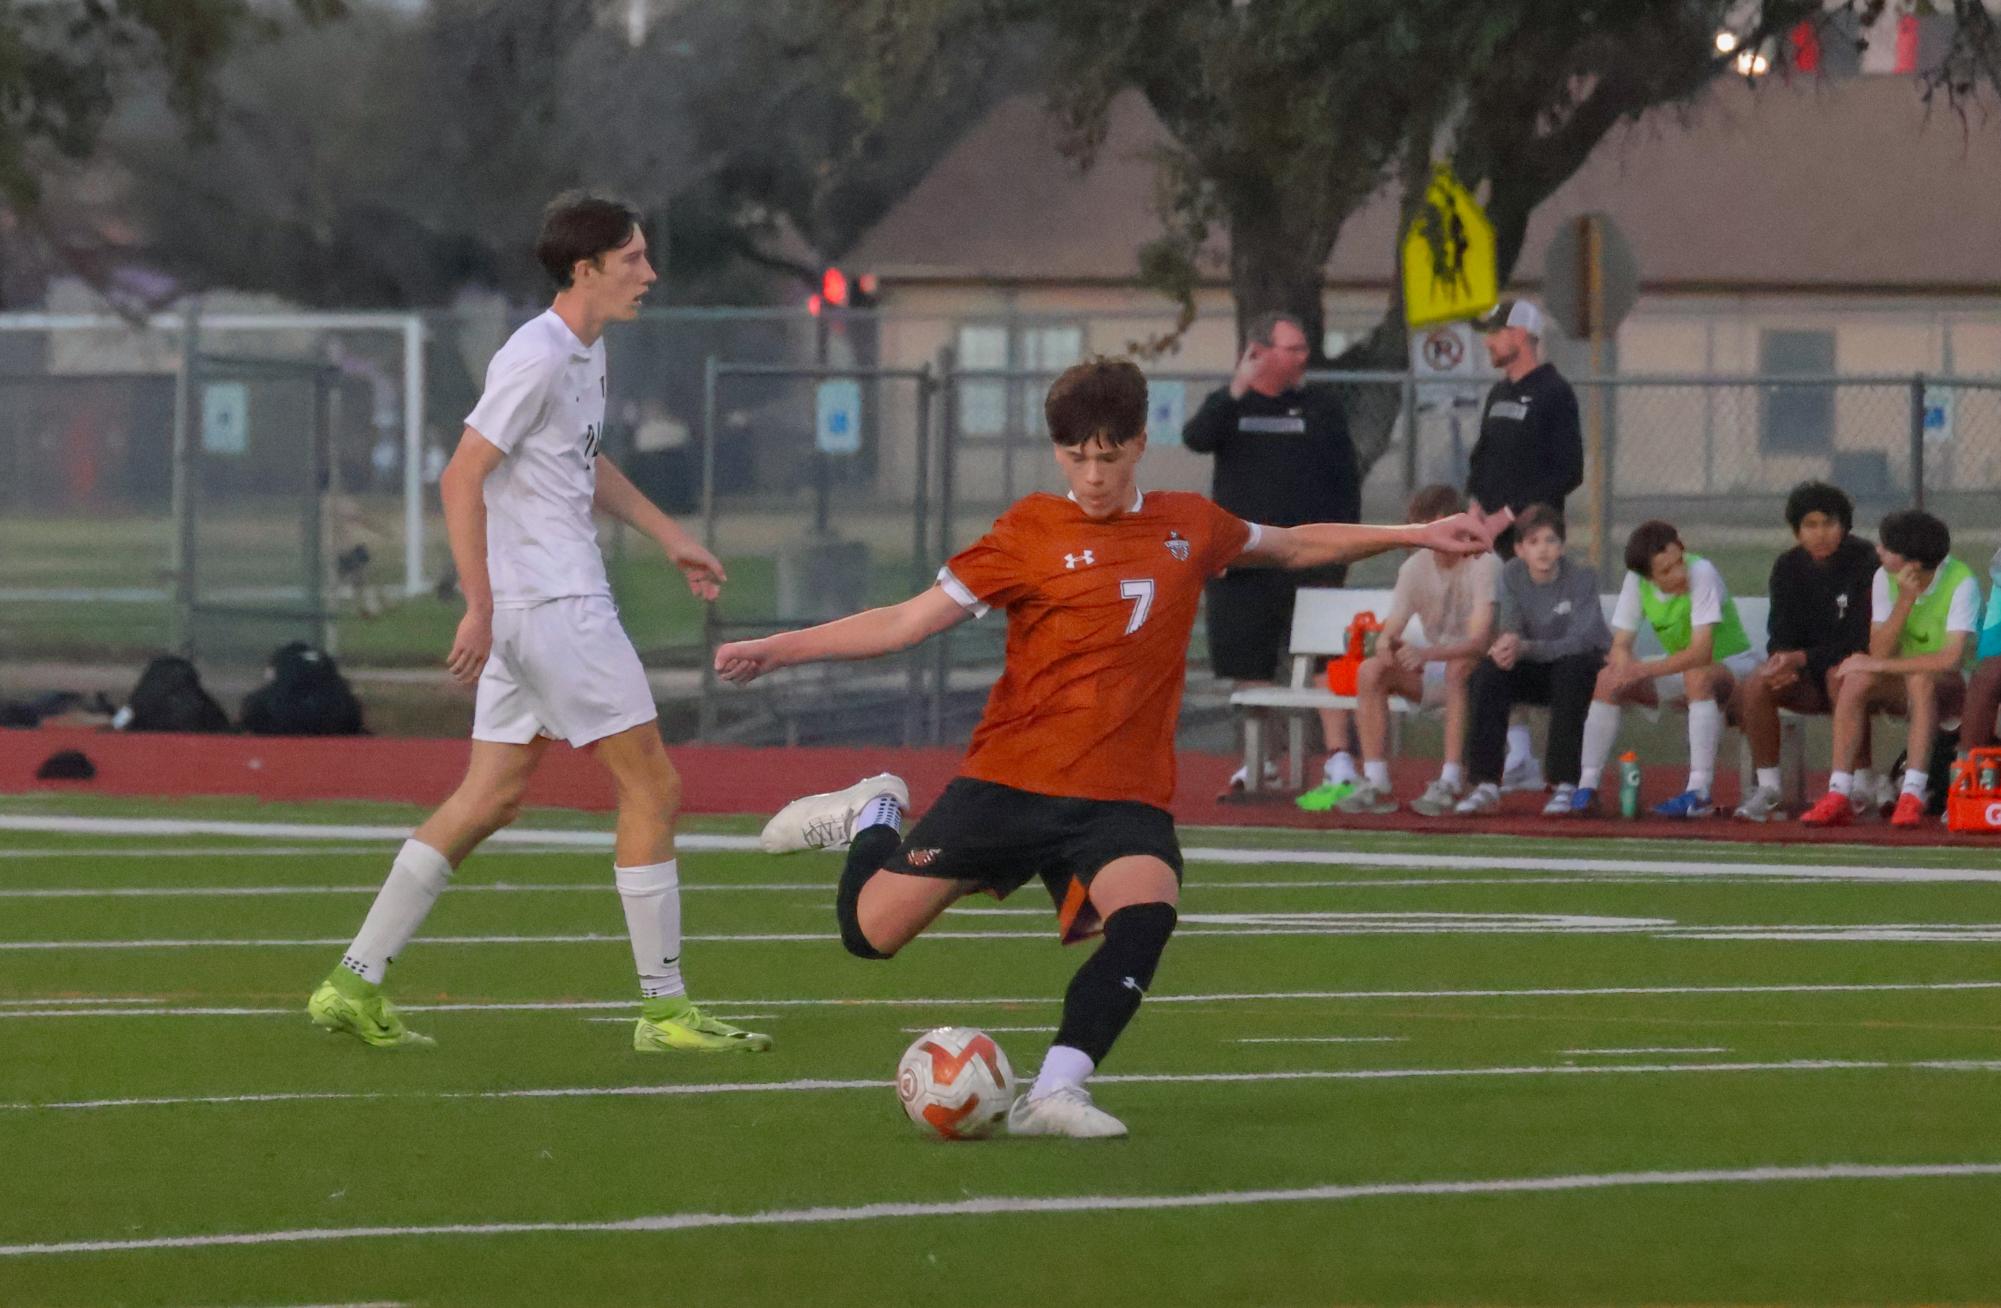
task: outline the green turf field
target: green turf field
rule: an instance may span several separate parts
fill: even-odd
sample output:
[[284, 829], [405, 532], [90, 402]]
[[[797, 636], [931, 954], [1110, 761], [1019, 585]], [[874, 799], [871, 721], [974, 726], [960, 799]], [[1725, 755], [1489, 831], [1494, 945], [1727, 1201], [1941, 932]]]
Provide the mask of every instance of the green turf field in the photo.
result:
[[[435, 1051], [380, 1054], [311, 1030], [302, 1001], [360, 921], [408, 811], [377, 806], [122, 805], [0, 801], [0, 1305], [609, 1304], [1366, 1304], [1959, 1303], [2001, 1300], [2001, 880], [1991, 855], [1651, 842], [1596, 843], [1191, 830], [1184, 916], [1151, 998], [1096, 1087], [1130, 1140], [930, 1143], [905, 1122], [888, 1081], [913, 1034], [939, 1022], [985, 1026], [1032, 1072], [1077, 956], [1056, 946], [1035, 895], [950, 915], [894, 963], [864, 965], [840, 952], [829, 908], [833, 855], [773, 859], [740, 850], [754, 820], [700, 822], [682, 855], [689, 978], [713, 1011], [776, 1036], [772, 1055], [647, 1059], [629, 1052], [631, 964], [597, 821], [566, 813], [530, 816], [549, 836], [476, 855], [390, 980]], [[181, 833], [21, 830], [22, 820], [64, 816], [192, 819], [215, 827]], [[345, 832], [245, 831], [239, 823], [351, 823]]]

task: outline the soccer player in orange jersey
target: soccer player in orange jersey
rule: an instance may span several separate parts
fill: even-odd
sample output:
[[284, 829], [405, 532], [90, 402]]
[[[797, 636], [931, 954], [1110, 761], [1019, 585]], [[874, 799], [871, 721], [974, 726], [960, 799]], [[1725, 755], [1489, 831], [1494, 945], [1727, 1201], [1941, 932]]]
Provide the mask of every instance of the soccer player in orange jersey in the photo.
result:
[[776, 668], [817, 661], [861, 659], [899, 651], [996, 607], [1007, 614], [1006, 659], [959, 775], [905, 839], [899, 828], [908, 788], [889, 774], [791, 803], [767, 824], [762, 844], [774, 853], [850, 842], [836, 900], [843, 944], [862, 959], [890, 958], [962, 895], [983, 891], [1002, 897], [1038, 876], [1054, 898], [1065, 943], [1102, 931], [1104, 940], [1068, 986], [1060, 1027], [1032, 1088], [1009, 1113], [1012, 1134], [1122, 1137], [1125, 1125], [1093, 1104], [1083, 1085], [1136, 1012], [1176, 922], [1182, 859], [1168, 806], [1175, 784], [1174, 742], [1190, 634], [1205, 580], [1226, 567], [1261, 565], [1298, 568], [1346, 562], [1397, 548], [1431, 548], [1459, 554], [1483, 553], [1509, 518], [1460, 514], [1433, 522], [1392, 527], [1322, 524], [1278, 528], [1245, 523], [1196, 493], [1140, 491], [1134, 476], [1145, 447], [1146, 383], [1129, 361], [1096, 359], [1066, 369], [1049, 390], [1044, 411], [1069, 495], [1029, 495], [1001, 515], [987, 535], [948, 561], [935, 586], [909, 600], [806, 629], [720, 646], [714, 664], [721, 678], [740, 685]]

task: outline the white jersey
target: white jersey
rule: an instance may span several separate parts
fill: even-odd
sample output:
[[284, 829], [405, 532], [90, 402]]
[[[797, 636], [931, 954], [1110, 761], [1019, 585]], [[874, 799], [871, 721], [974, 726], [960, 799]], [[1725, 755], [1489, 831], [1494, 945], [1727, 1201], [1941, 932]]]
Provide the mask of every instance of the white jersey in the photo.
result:
[[484, 482], [489, 577], [495, 608], [522, 608], [559, 598], [611, 594], [592, 516], [596, 461], [603, 435], [607, 376], [603, 340], [586, 347], [552, 309], [519, 327], [489, 362], [482, 398], [464, 422], [507, 456]]

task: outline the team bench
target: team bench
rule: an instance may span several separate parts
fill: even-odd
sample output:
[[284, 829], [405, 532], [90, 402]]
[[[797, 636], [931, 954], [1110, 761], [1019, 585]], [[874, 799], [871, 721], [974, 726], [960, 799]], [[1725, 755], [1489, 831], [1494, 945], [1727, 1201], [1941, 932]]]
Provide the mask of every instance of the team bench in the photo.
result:
[[[1273, 713], [1285, 717], [1288, 745], [1286, 784], [1296, 792], [1304, 787], [1306, 715], [1320, 709], [1355, 708], [1355, 696], [1335, 694], [1316, 673], [1318, 661], [1344, 653], [1349, 625], [1360, 612], [1371, 611], [1381, 620], [1389, 616], [1392, 592], [1387, 589], [1302, 588], [1297, 595], [1289, 640], [1290, 674], [1287, 684], [1241, 689], [1230, 695], [1232, 707], [1266, 710], [1244, 715], [1246, 790], [1261, 789], [1261, 769], [1254, 763], [1265, 756], [1265, 719]], [[1782, 710], [1782, 792], [1788, 805], [1799, 807], [1805, 795], [1804, 718]], [[1769, 611], [1768, 596], [1736, 596], [1739, 617], [1756, 653], [1763, 658]], [[1635, 652], [1643, 659], [1658, 658], [1663, 652], [1649, 627], [1640, 628]], [[1399, 695], [1390, 697], [1394, 733], [1403, 715], [1419, 709]], [[1748, 793], [1751, 765], [1747, 740], [1741, 748], [1741, 769]], [[1601, 595], [1601, 603], [1609, 621], [1617, 596]], [[1422, 624], [1414, 617], [1409, 631], [1421, 639]], [[1662, 708], [1686, 709], [1686, 702], [1663, 703]]]

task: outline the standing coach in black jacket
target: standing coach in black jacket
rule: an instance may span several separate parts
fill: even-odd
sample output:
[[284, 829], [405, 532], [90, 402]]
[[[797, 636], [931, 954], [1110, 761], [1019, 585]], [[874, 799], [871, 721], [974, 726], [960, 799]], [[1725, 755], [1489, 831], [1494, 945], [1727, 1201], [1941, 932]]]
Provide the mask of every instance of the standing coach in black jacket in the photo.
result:
[[[1215, 456], [1212, 497], [1219, 506], [1248, 521], [1279, 526], [1359, 520], [1361, 478], [1340, 398], [1332, 386], [1302, 386], [1310, 352], [1302, 321], [1287, 314], [1265, 314], [1249, 324], [1245, 349], [1228, 386], [1213, 391], [1183, 429], [1186, 448]], [[1296, 589], [1342, 585], [1347, 568], [1338, 566], [1290, 572], [1267, 569], [1233, 570], [1210, 582], [1205, 599], [1212, 671], [1243, 686], [1270, 683], [1287, 648]], [[1348, 735], [1346, 712], [1322, 713], [1330, 748], [1342, 751], [1329, 761], [1328, 780], [1352, 781], [1353, 761], [1344, 751]]]
[[[1532, 504], [1547, 504], [1563, 516], [1566, 496], [1582, 484], [1584, 455], [1579, 406], [1573, 389], [1552, 365], [1540, 359], [1543, 316], [1533, 302], [1505, 299], [1478, 321], [1492, 365], [1504, 374], [1490, 391], [1484, 407], [1480, 432], [1470, 456], [1467, 494], [1472, 506], [1489, 514], [1505, 507], [1519, 515]], [[1497, 538], [1495, 548], [1504, 560], [1512, 556], [1514, 533], [1512, 527]]]

